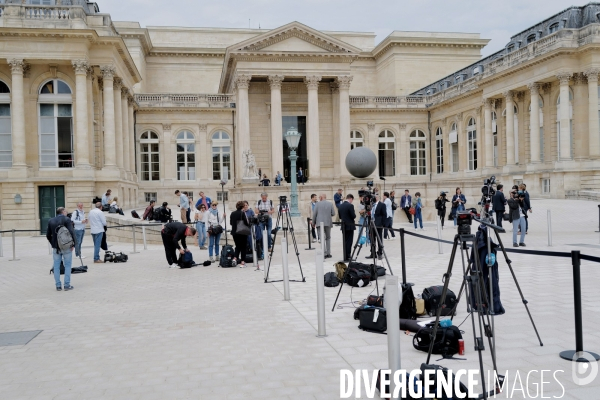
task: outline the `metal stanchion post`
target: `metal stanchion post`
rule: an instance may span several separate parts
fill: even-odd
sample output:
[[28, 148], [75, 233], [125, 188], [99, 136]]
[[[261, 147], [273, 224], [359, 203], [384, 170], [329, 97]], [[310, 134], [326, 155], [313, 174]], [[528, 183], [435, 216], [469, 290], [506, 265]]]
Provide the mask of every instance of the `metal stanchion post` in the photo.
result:
[[315, 261], [316, 263], [316, 278], [318, 318], [318, 337], [326, 337], [325, 305], [324, 290], [324, 279], [322, 278], [324, 275], [324, 267], [323, 265], [324, 261], [323, 257], [324, 255], [321, 249], [316, 249]]
[[325, 254], [325, 242], [324, 227], [324, 223], [322, 222], [320, 222], [320, 227], [319, 225], [321, 244], [321, 249], [322, 249], [324, 256]]
[[146, 231], [146, 227], [144, 226], [142, 226], [142, 232], [143, 238], [144, 250], [147, 250], [147, 244]]
[[[436, 221], [437, 235], [439, 240], [443, 239], [442, 238], [441, 229], [441, 223], [440, 218], [436, 217]], [[438, 242], [438, 250], [439, 254], [443, 254], [442, 243], [440, 242]]]
[[402, 275], [402, 279], [403, 285], [406, 285], [407, 281], [406, 273], [406, 269], [405, 248], [405, 229], [401, 227], [400, 231], [401, 251], [401, 259]]
[[548, 246], [552, 247], [552, 235], [551, 216], [551, 210], [547, 210], [547, 219], [548, 237]]
[[[395, 372], [401, 369], [400, 338], [400, 329], [399, 306], [401, 299], [398, 284], [398, 277], [393, 275], [386, 275], [386, 291], [384, 299], [387, 319], [387, 325], [389, 328], [387, 331], [388, 353], [389, 368], [393, 377]], [[394, 393], [395, 387], [393, 379], [390, 379], [390, 393]]]
[[283, 274], [284, 298], [285, 302], [290, 300], [289, 275], [288, 261], [287, 246], [287, 242], [285, 238], [281, 238], [281, 243], [282, 258]]
[[312, 248], [312, 243], [311, 230], [312, 232], [311, 225], [311, 218], [307, 218], [308, 235], [308, 239], [309, 247], [304, 249], [307, 250], [314, 250], [314, 248]]
[[599, 213], [599, 230], [594, 232], [596, 232], [596, 233], [600, 232], [600, 204], [598, 205]]
[[8, 261], [16, 261], [20, 260], [16, 257], [16, 242], [15, 231], [13, 228], [12, 233], [12, 242], [13, 258]]
[[268, 264], [267, 260], [268, 252], [268, 230], [266, 225], [263, 231], [263, 255], [264, 275], [264, 279], [266, 282], [267, 278], [267, 267], [266, 267]]
[[140, 253], [136, 251], [136, 236], [135, 225], [132, 225], [133, 241], [133, 252], [130, 254], [135, 254]]

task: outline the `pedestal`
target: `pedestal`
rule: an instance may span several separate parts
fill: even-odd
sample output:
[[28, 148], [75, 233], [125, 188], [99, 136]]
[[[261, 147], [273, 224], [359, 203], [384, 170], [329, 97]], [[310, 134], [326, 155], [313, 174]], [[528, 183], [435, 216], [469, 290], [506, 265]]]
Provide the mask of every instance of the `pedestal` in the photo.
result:
[[242, 184], [245, 184], [254, 185], [258, 186], [260, 179], [259, 181], [259, 177], [255, 176], [253, 177], [243, 177], [242, 180]]

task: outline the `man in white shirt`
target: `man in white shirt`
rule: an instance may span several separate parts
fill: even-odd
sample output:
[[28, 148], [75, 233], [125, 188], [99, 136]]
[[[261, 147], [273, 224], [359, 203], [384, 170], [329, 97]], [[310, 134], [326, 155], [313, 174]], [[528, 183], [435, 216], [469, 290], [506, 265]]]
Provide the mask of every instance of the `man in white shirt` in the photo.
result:
[[[384, 195], [384, 203], [386, 207], [386, 211], [387, 215], [386, 224], [385, 226], [388, 228], [393, 228], [393, 215], [392, 202], [389, 196], [389, 192], [384, 192], [383, 197]], [[390, 229], [384, 229], [384, 240], [393, 240], [395, 237], [395, 233]], [[390, 236], [391, 233], [391, 238]]]
[[71, 215], [71, 219], [74, 225], [75, 241], [75, 251], [76, 257], [84, 258], [86, 257], [81, 255], [81, 246], [85, 232], [85, 227], [88, 221], [85, 217], [85, 212], [83, 209], [83, 203], [79, 202], [77, 205], [77, 209], [73, 211]]
[[177, 196], [179, 196], [180, 200], [180, 204], [179, 204], [181, 216], [181, 222], [185, 224], [186, 222], [187, 224], [187, 210], [190, 208], [188, 196], [176, 189], [175, 194]]
[[106, 219], [104, 213], [101, 211], [102, 207], [102, 203], [98, 202], [95, 208], [90, 211], [88, 218], [90, 225], [90, 229], [92, 236], [94, 244], [94, 263], [104, 263], [100, 258], [99, 254], [103, 236], [105, 231], [106, 223]]

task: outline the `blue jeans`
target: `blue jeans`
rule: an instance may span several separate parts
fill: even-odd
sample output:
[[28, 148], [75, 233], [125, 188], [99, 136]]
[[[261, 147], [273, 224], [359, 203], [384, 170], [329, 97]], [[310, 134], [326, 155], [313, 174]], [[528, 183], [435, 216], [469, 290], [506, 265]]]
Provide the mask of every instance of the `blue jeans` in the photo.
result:
[[214, 253], [217, 258], [219, 255], [219, 245], [221, 234], [217, 234], [219, 235], [209, 235], [209, 257], [213, 257], [213, 250], [214, 248]]
[[199, 222], [196, 223], [196, 227], [198, 234], [198, 243], [200, 247], [201, 247], [205, 246], [207, 233], [206, 231], [206, 227], [205, 223]]
[[417, 227], [417, 220], [419, 220], [421, 230], [422, 229], [423, 229], [422, 215], [422, 211], [421, 208], [416, 208], [415, 211], [415, 213], [413, 217], [414, 228], [416, 229]]
[[525, 242], [526, 230], [526, 219], [525, 217], [521, 217], [518, 219], [513, 220], [513, 243], [517, 243], [517, 233], [520, 227], [521, 232], [520, 243], [524, 243]]
[[[272, 229], [272, 218], [269, 218], [268, 221], [267, 227], [268, 241], [268, 245], [270, 249], [272, 246], [272, 237], [271, 233]], [[262, 231], [264, 231], [265, 227], [263, 223], [261, 223], [262, 224], [259, 224], [261, 232]]]
[[[386, 229], [384, 231], [384, 238], [389, 238], [390, 236], [395, 238], [395, 233], [392, 231], [394, 230]], [[393, 217], [388, 217], [386, 220], [385, 226], [388, 228], [392, 228], [393, 226]]]
[[76, 257], [80, 257], [81, 255], [81, 246], [85, 232], [85, 228], [80, 230], [76, 230], [74, 231], [75, 235], [75, 251]]
[[99, 254], [102, 241], [103, 233], [99, 233], [95, 234], [92, 234], [93, 241], [94, 245], [94, 261], [100, 260], [100, 256]]
[[71, 269], [72, 261], [72, 252], [70, 251], [64, 254], [62, 254], [55, 249], [53, 249], [53, 267], [54, 271], [55, 283], [56, 287], [61, 287], [60, 272], [60, 265], [62, 260], [65, 268], [64, 279], [64, 286], [66, 287], [70, 286]]

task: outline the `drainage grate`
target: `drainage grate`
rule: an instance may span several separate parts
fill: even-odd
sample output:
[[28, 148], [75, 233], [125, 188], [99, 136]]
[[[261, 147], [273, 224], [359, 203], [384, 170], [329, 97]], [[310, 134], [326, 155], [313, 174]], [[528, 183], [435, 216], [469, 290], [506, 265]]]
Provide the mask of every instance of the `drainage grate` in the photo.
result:
[[43, 331], [41, 330], [34, 331], [14, 332], [4, 333], [0, 333], [0, 347], [5, 346], [26, 345], [40, 333]]

